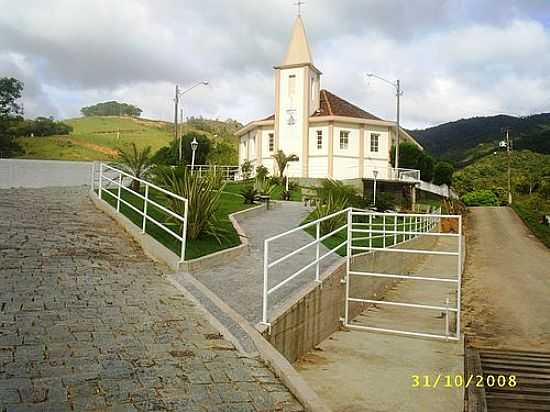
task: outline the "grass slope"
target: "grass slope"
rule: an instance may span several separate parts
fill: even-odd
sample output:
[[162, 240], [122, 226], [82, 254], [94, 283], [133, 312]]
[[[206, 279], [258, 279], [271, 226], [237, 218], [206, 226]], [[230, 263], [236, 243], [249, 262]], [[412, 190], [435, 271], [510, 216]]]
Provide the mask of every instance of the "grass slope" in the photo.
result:
[[[18, 138], [17, 142], [23, 147], [24, 151], [22, 158], [55, 160], [112, 160], [116, 155], [117, 149], [133, 142], [139, 147], [151, 146], [154, 152], [170, 143], [173, 138], [173, 124], [166, 122], [138, 118], [111, 116], [91, 116], [64, 120], [64, 122], [72, 126], [74, 130], [70, 135], [45, 137], [26, 137]], [[214, 120], [202, 119], [193, 121], [183, 127], [183, 133], [194, 132], [207, 135], [212, 141], [224, 140], [232, 142], [228, 131], [222, 128], [223, 122]], [[227, 126], [228, 130], [234, 130], [233, 122]]]

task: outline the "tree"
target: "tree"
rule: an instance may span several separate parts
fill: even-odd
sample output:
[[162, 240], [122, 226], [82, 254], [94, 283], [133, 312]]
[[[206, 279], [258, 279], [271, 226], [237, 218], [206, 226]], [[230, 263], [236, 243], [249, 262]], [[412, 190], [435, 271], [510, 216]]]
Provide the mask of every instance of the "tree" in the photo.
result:
[[436, 165], [434, 169], [434, 176], [433, 180], [434, 184], [440, 185], [442, 184], [451, 185], [454, 171], [454, 167], [451, 163], [447, 162], [440, 161]]
[[23, 86], [22, 82], [14, 78], [5, 77], [0, 79], [0, 156], [10, 156], [21, 151], [21, 147], [15, 142], [14, 137], [15, 136], [14, 129], [22, 120], [23, 108], [17, 101], [22, 96]]
[[[434, 167], [435, 162], [433, 157], [422, 150], [416, 145], [408, 142], [404, 142], [399, 144], [399, 167], [402, 168], [415, 169], [420, 170], [421, 179], [430, 183], [433, 179]], [[391, 162], [394, 167], [395, 165], [395, 145], [391, 151]]]
[[[209, 155], [211, 146], [210, 141], [206, 135], [197, 133], [186, 133], [182, 138], [183, 160], [183, 164], [191, 164], [192, 156], [191, 142], [195, 137], [199, 145], [195, 154], [195, 165], [203, 164], [207, 164], [207, 160]], [[160, 165], [178, 165], [181, 163], [179, 159], [179, 141], [173, 140], [169, 146], [163, 147], [153, 155], [153, 162]]]
[[287, 156], [282, 150], [277, 150], [279, 151], [275, 154], [271, 156], [275, 161], [276, 162], [280, 177], [283, 178], [284, 174], [284, 172], [289, 162], [299, 161], [299, 159], [297, 155], [293, 154], [291, 154]]
[[[151, 156], [151, 146], [148, 146], [141, 150], [138, 149], [135, 143], [131, 143], [129, 148], [120, 150], [118, 158], [115, 162], [115, 166], [125, 172], [134, 176], [139, 179], [144, 179], [148, 174], [153, 164]], [[131, 186], [132, 190], [139, 192], [140, 188], [140, 183], [138, 180], [132, 179]]]
[[128, 116], [139, 117], [143, 111], [139, 107], [126, 103], [122, 103], [115, 101], [110, 101], [108, 102], [98, 103], [94, 105], [81, 108], [81, 112], [85, 117], [92, 116]]
[[41, 136], [64, 135], [70, 134], [73, 130], [73, 127], [62, 122], [53, 120], [53, 118], [42, 117], [38, 117], [34, 120], [28, 119], [20, 122], [15, 129], [14, 132], [17, 136]]
[[208, 163], [215, 165], [234, 165], [238, 163], [238, 154], [235, 145], [233, 145], [224, 141], [218, 141], [214, 146], [209, 152], [208, 157]]

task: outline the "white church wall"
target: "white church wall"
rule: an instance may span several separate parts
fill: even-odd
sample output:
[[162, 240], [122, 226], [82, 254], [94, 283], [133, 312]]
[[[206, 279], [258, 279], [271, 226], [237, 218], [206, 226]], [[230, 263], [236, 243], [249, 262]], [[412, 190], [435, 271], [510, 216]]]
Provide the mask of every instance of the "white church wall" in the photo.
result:
[[309, 177], [314, 178], [328, 178], [328, 156], [316, 156], [309, 158]]
[[[340, 155], [347, 156], [359, 156], [359, 142], [360, 130], [358, 125], [346, 124], [335, 124], [334, 129], [333, 141], [334, 155], [336, 156]], [[345, 132], [349, 132], [349, 135], [347, 148], [342, 148], [340, 142], [341, 131]]]
[[[365, 140], [364, 153], [366, 157], [373, 159], [384, 159], [389, 161], [389, 153], [391, 146], [390, 140], [391, 138], [388, 127], [375, 126], [371, 125], [367, 125], [365, 131]], [[372, 134], [379, 134], [379, 145], [378, 152], [371, 151], [371, 144]]]
[[274, 144], [274, 132], [273, 128], [262, 128], [261, 133], [261, 153], [262, 158], [268, 158], [275, 153], [275, 146], [273, 145], [273, 149], [271, 152], [269, 149], [270, 134], [273, 135], [273, 142]]
[[[329, 135], [329, 130], [328, 123], [321, 123], [314, 126], [310, 126], [309, 131], [309, 152], [310, 156], [328, 155]], [[318, 143], [317, 134], [318, 130], [322, 132], [322, 145], [320, 150], [318, 147]]]
[[333, 177], [338, 180], [347, 179], [353, 179], [359, 177], [359, 157], [342, 157], [334, 156], [333, 163]]
[[377, 176], [378, 179], [391, 179], [391, 169], [390, 171], [391, 166], [388, 160], [384, 159], [368, 158], [364, 160], [364, 170], [363, 177], [366, 178], [370, 178], [370, 179], [374, 178], [374, 170], [377, 170], [378, 173]]

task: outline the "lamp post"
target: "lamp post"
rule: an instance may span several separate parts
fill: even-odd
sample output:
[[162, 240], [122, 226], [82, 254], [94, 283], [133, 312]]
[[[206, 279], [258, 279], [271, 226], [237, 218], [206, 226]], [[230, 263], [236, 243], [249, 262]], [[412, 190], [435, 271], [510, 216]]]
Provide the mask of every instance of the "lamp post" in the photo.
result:
[[[196, 83], [190, 87], [182, 91], [178, 85], [176, 85], [175, 97], [174, 102], [175, 100], [175, 111], [174, 115], [175, 121], [175, 139], [178, 140], [178, 156], [180, 163], [183, 157], [182, 139], [181, 134], [178, 137], [178, 109], [179, 101], [182, 96], [198, 86], [202, 85], [206, 86], [210, 83], [207, 81], [201, 81]], [[183, 106], [182, 108], [181, 119], [183, 124]]]
[[388, 80], [382, 77], [372, 73], [368, 73], [366, 77], [373, 77], [383, 81], [396, 89], [396, 137], [395, 160], [395, 169], [399, 169], [399, 148], [400, 136], [399, 138], [400, 132], [400, 97], [403, 93], [400, 86], [400, 81], [399, 79], [394, 82]]
[[191, 173], [194, 174], [195, 155], [197, 149], [199, 144], [195, 137], [194, 136], [193, 140], [190, 145], [191, 145], [192, 153], [191, 169]]
[[375, 207], [376, 205], [376, 196], [377, 184], [377, 180], [378, 170], [374, 169], [373, 172], [374, 179], [373, 196], [373, 203]]

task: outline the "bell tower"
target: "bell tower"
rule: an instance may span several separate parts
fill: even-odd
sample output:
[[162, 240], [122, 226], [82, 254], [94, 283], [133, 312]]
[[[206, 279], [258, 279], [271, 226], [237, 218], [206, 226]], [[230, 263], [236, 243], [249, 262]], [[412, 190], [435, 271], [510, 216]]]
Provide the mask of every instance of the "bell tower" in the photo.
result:
[[321, 72], [314, 66], [311, 52], [307, 38], [302, 18], [299, 14], [294, 23], [288, 48], [282, 64], [275, 67], [275, 137], [277, 150], [283, 150], [286, 155], [294, 154], [298, 156], [300, 160], [289, 164], [288, 175], [308, 177], [308, 162], [309, 118], [319, 108], [320, 90], [320, 78]]

